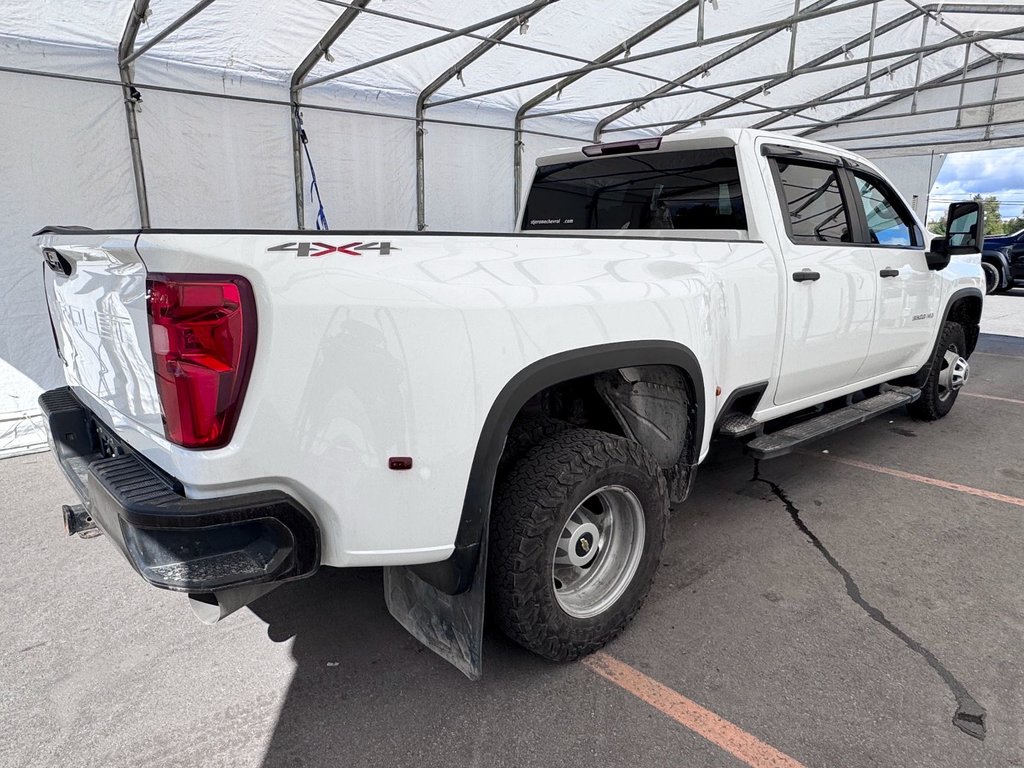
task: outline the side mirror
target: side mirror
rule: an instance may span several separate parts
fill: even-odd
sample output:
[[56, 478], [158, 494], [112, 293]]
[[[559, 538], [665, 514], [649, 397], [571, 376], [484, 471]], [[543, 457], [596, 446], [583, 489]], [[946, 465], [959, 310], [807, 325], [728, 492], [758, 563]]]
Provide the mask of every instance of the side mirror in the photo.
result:
[[984, 221], [982, 204], [976, 200], [950, 204], [946, 224], [946, 236], [932, 240], [931, 249], [925, 256], [930, 270], [940, 270], [948, 266], [952, 256], [980, 253], [983, 240]]

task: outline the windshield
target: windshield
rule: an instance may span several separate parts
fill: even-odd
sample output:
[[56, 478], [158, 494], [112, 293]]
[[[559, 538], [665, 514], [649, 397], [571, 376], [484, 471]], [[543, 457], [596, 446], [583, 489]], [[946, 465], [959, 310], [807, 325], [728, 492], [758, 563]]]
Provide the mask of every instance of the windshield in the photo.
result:
[[541, 166], [537, 171], [526, 205], [522, 228], [572, 230], [659, 229], [745, 230], [747, 226], [735, 150], [730, 147], [634, 155], [603, 157], [591, 160]]

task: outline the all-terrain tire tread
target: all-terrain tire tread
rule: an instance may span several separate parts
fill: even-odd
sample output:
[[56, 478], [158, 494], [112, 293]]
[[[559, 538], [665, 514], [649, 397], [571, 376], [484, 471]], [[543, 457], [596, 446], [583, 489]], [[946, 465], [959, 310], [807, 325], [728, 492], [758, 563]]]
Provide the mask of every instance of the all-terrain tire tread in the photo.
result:
[[[493, 619], [510, 638], [545, 658], [569, 662], [597, 650], [615, 637], [637, 613], [647, 595], [666, 535], [668, 494], [666, 482], [654, 458], [639, 444], [618, 436], [594, 430], [572, 428], [564, 430], [533, 447], [500, 481], [491, 518], [491, 545], [489, 553], [489, 591]], [[570, 496], [578, 486], [599, 471], [622, 465], [635, 467], [656, 483], [655, 493], [662, 508], [655, 511], [660, 524], [646, 534], [654, 540], [655, 563], [637, 598], [622, 607], [609, 628], [595, 635], [566, 633], [553, 614], [547, 582], [550, 578], [546, 545], [553, 524], [562, 525], [560, 517]]]
[[951, 343], [955, 343], [960, 355], [964, 355], [966, 351], [966, 339], [963, 326], [953, 321], [946, 321], [943, 327], [927, 378], [921, 390], [921, 398], [908, 406], [909, 413], [919, 420], [934, 421], [944, 417], [952, 408], [958, 393], [954, 391], [947, 401], [939, 400], [938, 379], [941, 368], [941, 359]]

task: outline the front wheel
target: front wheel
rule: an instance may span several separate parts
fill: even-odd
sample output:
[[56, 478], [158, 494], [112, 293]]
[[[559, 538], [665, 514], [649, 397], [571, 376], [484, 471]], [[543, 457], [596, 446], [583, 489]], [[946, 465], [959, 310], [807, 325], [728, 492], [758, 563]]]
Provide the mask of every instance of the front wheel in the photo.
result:
[[493, 617], [508, 636], [531, 651], [551, 660], [570, 661], [597, 650], [618, 634], [639, 610], [650, 588], [664, 542], [669, 507], [666, 481], [654, 458], [637, 443], [596, 430], [570, 429], [539, 444], [522, 458], [499, 485], [492, 518], [489, 558], [490, 603]]
[[963, 326], [954, 322], [945, 322], [921, 396], [918, 400], [909, 406], [910, 415], [923, 420], [933, 421], [943, 417], [951, 410], [961, 387], [965, 384], [969, 376], [969, 366], [967, 360], [962, 356], [966, 354], [966, 342]]

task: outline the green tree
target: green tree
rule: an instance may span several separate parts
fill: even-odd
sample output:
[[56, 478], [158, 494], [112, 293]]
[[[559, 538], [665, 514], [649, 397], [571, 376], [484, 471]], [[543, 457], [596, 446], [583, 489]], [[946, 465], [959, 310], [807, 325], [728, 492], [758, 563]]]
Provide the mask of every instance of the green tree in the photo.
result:
[[1024, 230], [1024, 211], [1022, 211], [1022, 215], [1004, 221], [1004, 234], [1012, 234], [1022, 230]]
[[943, 236], [946, 234], [946, 221], [944, 217], [940, 217], [929, 221], [928, 221], [926, 226], [929, 231], [936, 235]]
[[977, 193], [972, 199], [982, 203], [985, 222], [985, 236], [1004, 234], [1004, 225], [1000, 211], [1000, 203], [996, 195], [991, 195], [983, 196]]

